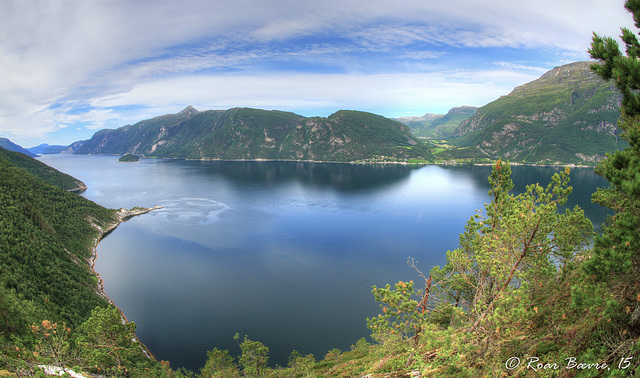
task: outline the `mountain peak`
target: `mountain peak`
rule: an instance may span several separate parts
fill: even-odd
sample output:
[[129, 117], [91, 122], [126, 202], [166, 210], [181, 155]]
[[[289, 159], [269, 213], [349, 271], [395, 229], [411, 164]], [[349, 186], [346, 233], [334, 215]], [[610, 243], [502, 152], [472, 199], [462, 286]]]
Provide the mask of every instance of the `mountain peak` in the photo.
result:
[[544, 74], [539, 78], [533, 81], [517, 87], [513, 90], [511, 94], [521, 96], [528, 95], [532, 92], [538, 91], [543, 94], [550, 88], [567, 88], [575, 86], [583, 86], [586, 84], [592, 84], [596, 83], [599, 85], [604, 81], [591, 71], [590, 66], [595, 62], [585, 61], [566, 64], [561, 66], [555, 67]]
[[187, 106], [187, 107], [177, 114], [180, 115], [184, 115], [189, 117], [198, 113], [200, 112], [192, 106], [190, 105]]

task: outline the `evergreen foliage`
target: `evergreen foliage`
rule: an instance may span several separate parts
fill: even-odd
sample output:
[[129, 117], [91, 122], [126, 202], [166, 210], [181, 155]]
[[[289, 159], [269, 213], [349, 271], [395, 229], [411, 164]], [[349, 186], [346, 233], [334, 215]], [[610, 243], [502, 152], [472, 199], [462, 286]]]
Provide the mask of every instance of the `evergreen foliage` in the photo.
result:
[[[239, 363], [245, 376], [253, 377], [257, 377], [265, 375], [267, 367], [269, 348], [265, 346], [260, 342], [251, 340], [245, 335], [244, 340], [239, 344], [242, 354], [239, 358]], [[234, 339], [239, 342], [239, 334], [235, 334]]]
[[223, 378], [239, 376], [238, 370], [234, 363], [234, 359], [231, 356], [228, 350], [221, 351], [217, 347], [212, 350], [207, 352], [207, 360], [205, 366], [201, 369], [200, 374], [201, 377], [210, 377], [216, 375]]
[[[112, 221], [113, 211], [105, 209], [83, 198], [37, 178], [7, 158], [12, 155], [2, 150], [0, 157], [0, 260], [0, 282], [10, 291], [14, 291], [18, 297], [31, 301], [54, 320], [76, 325], [89, 314], [94, 307], [106, 303], [94, 293], [97, 289], [96, 281], [87, 261], [91, 258], [91, 247], [99, 232], [89, 221], [102, 226]], [[19, 164], [32, 166], [41, 169], [41, 163], [26, 164], [20, 159]], [[57, 183], [65, 179], [60, 180], [56, 178], [50, 181]], [[44, 176], [55, 174], [47, 171]]]
[[110, 375], [127, 375], [127, 371], [131, 369], [129, 361], [140, 352], [140, 347], [135, 338], [135, 324], [123, 322], [120, 312], [114, 307], [101, 308], [97, 307], [91, 312], [91, 316], [78, 328], [80, 334], [77, 339], [78, 348], [85, 354], [85, 365]]
[[[619, 354], [632, 351], [635, 357], [640, 356], [638, 349], [638, 337], [640, 337], [640, 96], [637, 91], [640, 87], [640, 65], [638, 61], [640, 50], [640, 43], [634, 33], [626, 28], [622, 28], [622, 39], [625, 44], [626, 56], [621, 52], [617, 43], [613, 38], [604, 38], [594, 34], [592, 46], [589, 51], [592, 57], [599, 60], [600, 64], [593, 65], [592, 69], [605, 79], [613, 81], [623, 95], [621, 110], [622, 118], [619, 127], [624, 131], [622, 137], [630, 144], [627, 148], [609, 155], [597, 168], [596, 172], [608, 180], [611, 184], [609, 188], [601, 188], [593, 196], [593, 201], [614, 210], [615, 214], [608, 218], [601, 234], [595, 240], [593, 256], [586, 266], [587, 272], [593, 275], [597, 281], [606, 283], [616, 302], [608, 303], [612, 311], [619, 310], [608, 320], [613, 322], [624, 332], [624, 336], [619, 339], [614, 353]], [[627, 0], [624, 7], [633, 15], [636, 27], [640, 29], [640, 0]]]
[[134, 326], [123, 322], [116, 308], [107, 308], [108, 303], [98, 292], [97, 280], [90, 266], [94, 243], [100, 232], [115, 221], [113, 210], [103, 208], [88, 200], [66, 190], [68, 182], [75, 186], [78, 181], [22, 154], [0, 150], [0, 261], [0, 372], [4, 369], [22, 376], [35, 374], [40, 364], [52, 366], [64, 372], [74, 367], [86, 370], [92, 368], [115, 375], [149, 376], [160, 377], [171, 370], [146, 357], [139, 345], [132, 346]]

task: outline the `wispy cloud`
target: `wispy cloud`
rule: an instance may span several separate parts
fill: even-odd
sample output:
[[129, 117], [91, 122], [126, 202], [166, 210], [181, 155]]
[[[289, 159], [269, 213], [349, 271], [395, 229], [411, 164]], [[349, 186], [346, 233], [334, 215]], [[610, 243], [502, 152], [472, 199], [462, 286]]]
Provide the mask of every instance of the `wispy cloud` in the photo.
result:
[[[67, 143], [97, 127], [116, 127], [152, 115], [176, 111], [190, 103], [202, 108], [242, 106], [277, 108], [309, 114], [324, 114], [342, 108], [356, 108], [391, 116], [444, 111], [453, 106], [483, 104], [555, 66], [568, 61], [585, 59], [592, 31], [607, 35], [618, 35], [620, 26], [632, 26], [631, 17], [623, 10], [623, 1], [599, 0], [525, 0], [516, 2], [503, 0], [430, 2], [410, 0], [333, 0], [302, 2], [297, 0], [182, 0], [131, 1], [69, 0], [0, 1], [0, 134], [28, 145], [43, 141]], [[84, 133], [71, 133], [80, 128]]]
[[[175, 77], [139, 84], [126, 93], [96, 99], [90, 104], [97, 108], [110, 108], [140, 103], [153, 104], [159, 115], [164, 111], [177, 111], [182, 104], [191, 104], [201, 109], [224, 109], [236, 106], [242, 106], [295, 111], [308, 116], [325, 115], [342, 108], [368, 110], [389, 115], [404, 111], [409, 104], [414, 112], [424, 112], [428, 109], [448, 110], [452, 103], [479, 106], [511, 91], [513, 82], [526, 82], [534, 79], [538, 75], [506, 70], [471, 71], [455, 70], [449, 72], [404, 74], [400, 73], [374, 74], [301, 74], [281, 73], [252, 75], [240, 74], [211, 76], [207, 75]], [[172, 96], [166, 96], [162, 88], [172, 88]], [[439, 88], [434, 91], [427, 88]]]

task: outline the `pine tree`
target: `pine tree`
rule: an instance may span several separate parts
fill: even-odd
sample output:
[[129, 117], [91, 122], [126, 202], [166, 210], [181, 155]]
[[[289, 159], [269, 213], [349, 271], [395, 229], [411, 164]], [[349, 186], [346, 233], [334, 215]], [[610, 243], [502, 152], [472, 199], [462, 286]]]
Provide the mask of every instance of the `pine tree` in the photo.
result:
[[[598, 165], [596, 172], [610, 182], [610, 187], [598, 190], [593, 196], [593, 201], [614, 210], [615, 214], [607, 219], [602, 234], [596, 237], [592, 257], [586, 264], [585, 270], [599, 281], [606, 283], [617, 301], [616, 306], [623, 310], [621, 323], [626, 325], [634, 336], [640, 335], [640, 92], [640, 43], [634, 33], [626, 28], [622, 28], [621, 38], [625, 44], [626, 56], [621, 52], [618, 43], [612, 38], [603, 38], [594, 33], [592, 44], [589, 52], [592, 58], [599, 60], [598, 64], [592, 65], [592, 70], [604, 79], [613, 81], [623, 95], [619, 125], [623, 131], [622, 138], [629, 142], [629, 147], [609, 155]], [[636, 28], [640, 28], [640, 0], [626, 0], [625, 7], [633, 16]]]
[[87, 321], [80, 326], [80, 335], [77, 341], [85, 358], [89, 362], [89, 367], [93, 366], [112, 375], [121, 376], [129, 376], [128, 369], [131, 365], [129, 359], [142, 353], [135, 337], [135, 324], [123, 322], [119, 310], [112, 306], [107, 308], [96, 307]]

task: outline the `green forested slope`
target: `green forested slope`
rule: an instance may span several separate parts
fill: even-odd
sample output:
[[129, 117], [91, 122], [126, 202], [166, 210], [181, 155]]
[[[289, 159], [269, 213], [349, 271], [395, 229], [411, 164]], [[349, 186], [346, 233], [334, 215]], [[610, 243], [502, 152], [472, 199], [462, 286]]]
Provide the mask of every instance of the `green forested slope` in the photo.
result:
[[[10, 372], [22, 376], [41, 374], [39, 365], [53, 366], [62, 369], [73, 367], [77, 370], [90, 371], [106, 376], [160, 377], [167, 368], [147, 357], [134, 335], [135, 324], [124, 324], [120, 314], [99, 292], [98, 280], [91, 268], [92, 253], [96, 238], [101, 234], [98, 228], [104, 229], [118, 221], [114, 210], [106, 209], [76, 194], [67, 191], [69, 177], [23, 155], [0, 149], [0, 375]], [[27, 169], [42, 177], [29, 173]]]
[[413, 137], [408, 127], [398, 122], [370, 113], [354, 111], [338, 111], [327, 118], [319, 117], [308, 118], [293, 113], [245, 108], [236, 108], [223, 111], [198, 111], [189, 106], [180, 113], [158, 117], [113, 130], [100, 130], [89, 140], [77, 144], [67, 152], [82, 154], [135, 154], [148, 157], [206, 159], [273, 159], [329, 161], [354, 161], [385, 156], [387, 160], [403, 160], [411, 158], [429, 159], [431, 154], [428, 148]]
[[[102, 225], [112, 222], [113, 211], [101, 207], [77, 195], [62, 189], [60, 185], [66, 188], [69, 183], [69, 176], [42, 168], [43, 164], [4, 150], [0, 150], [0, 243], [0, 281], [7, 289], [13, 289], [22, 298], [33, 301], [36, 306], [53, 318], [76, 324], [85, 319], [95, 306], [106, 303], [95, 294], [97, 287], [95, 278], [89, 269], [93, 241], [98, 235], [98, 230], [91, 226], [90, 222]], [[40, 173], [50, 182], [44, 181], [25, 170], [22, 165]]]
[[0, 148], [0, 158], [7, 161], [16, 166], [23, 169], [44, 181], [69, 191], [81, 191], [86, 189], [86, 185], [79, 180], [71, 176], [61, 172], [39, 161], [20, 153]]
[[592, 62], [577, 62], [555, 68], [536, 80], [516, 88], [510, 93], [478, 109], [474, 116], [462, 122], [453, 134], [452, 142], [458, 146], [473, 148], [480, 152], [479, 156], [494, 158], [503, 157], [513, 161], [533, 163], [576, 163], [595, 162], [608, 153], [625, 146], [619, 142], [617, 125], [621, 96], [612, 83], [606, 82], [590, 71], [589, 67]]

